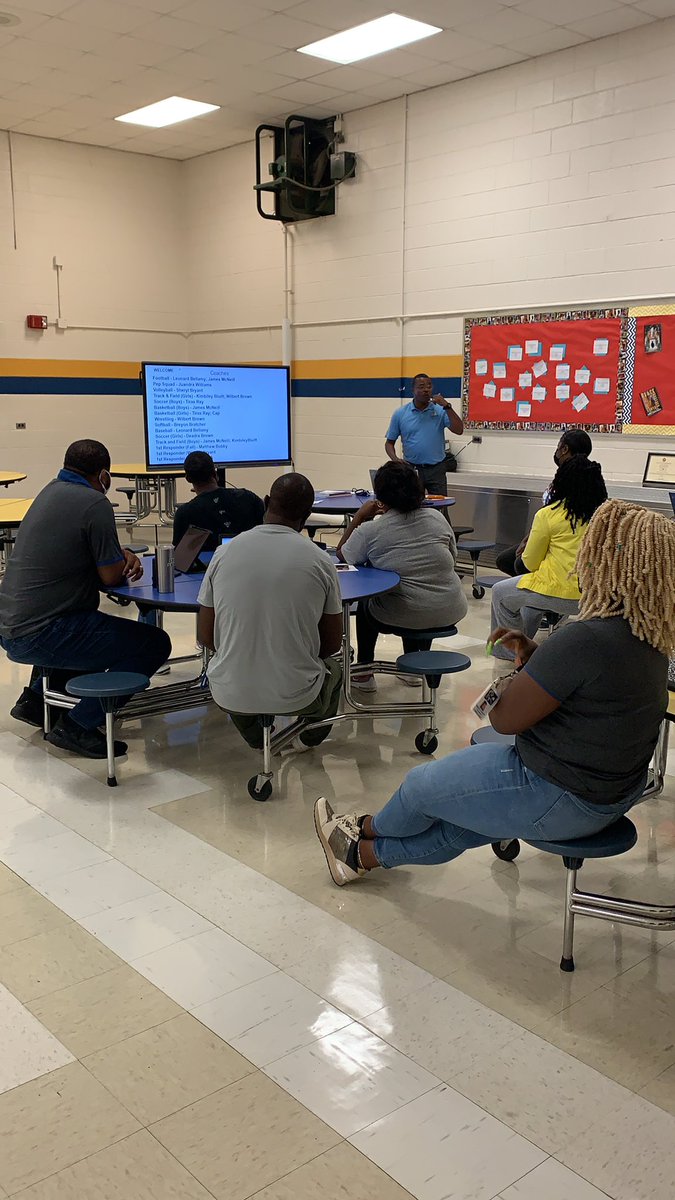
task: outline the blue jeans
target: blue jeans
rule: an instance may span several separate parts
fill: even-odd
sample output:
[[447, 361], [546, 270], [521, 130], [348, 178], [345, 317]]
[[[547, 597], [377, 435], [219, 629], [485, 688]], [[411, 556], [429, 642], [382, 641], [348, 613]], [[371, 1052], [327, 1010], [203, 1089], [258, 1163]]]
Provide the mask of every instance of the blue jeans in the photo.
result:
[[524, 765], [515, 747], [486, 744], [461, 750], [443, 759], [413, 768], [384, 808], [373, 818], [374, 852], [381, 865], [386, 868], [412, 864], [433, 865], [450, 861], [468, 849], [518, 837], [543, 841], [584, 837], [600, 831], [628, 811], [640, 796], [645, 783], [634, 796], [615, 804], [602, 806], [589, 803], [536, 775]]
[[[137, 672], [151, 677], [170, 656], [171, 640], [163, 630], [96, 611], [70, 613], [53, 621], [37, 633], [11, 639], [0, 639], [0, 643], [11, 661], [29, 664], [37, 668], [65, 669], [75, 675], [109, 670]], [[69, 716], [85, 729], [95, 729], [105, 719], [102, 707], [97, 699], [80, 700]], [[34, 690], [42, 693], [42, 678], [38, 676], [30, 683]]]

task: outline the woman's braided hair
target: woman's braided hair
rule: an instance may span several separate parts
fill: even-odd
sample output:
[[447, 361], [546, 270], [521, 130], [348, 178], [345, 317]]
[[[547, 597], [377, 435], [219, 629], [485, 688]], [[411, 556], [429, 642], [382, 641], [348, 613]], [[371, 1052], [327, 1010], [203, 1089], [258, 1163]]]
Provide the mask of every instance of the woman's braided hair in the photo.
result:
[[578, 524], [587, 524], [599, 505], [607, 499], [607, 492], [599, 463], [588, 459], [585, 455], [577, 454], [559, 466], [549, 491], [548, 505], [561, 504], [574, 533]]
[[599, 507], [592, 518], [579, 550], [576, 566], [581, 592], [580, 619], [622, 617], [627, 620], [634, 636], [669, 657], [675, 647], [675, 521], [640, 506], [611, 498]]

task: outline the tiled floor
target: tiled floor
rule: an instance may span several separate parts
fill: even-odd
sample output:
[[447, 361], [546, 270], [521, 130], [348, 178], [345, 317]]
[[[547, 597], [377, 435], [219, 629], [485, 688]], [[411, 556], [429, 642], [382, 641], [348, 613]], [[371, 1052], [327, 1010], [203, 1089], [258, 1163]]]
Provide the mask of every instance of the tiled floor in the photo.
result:
[[[251, 801], [244, 786], [258, 763], [221, 714], [205, 708], [124, 726], [131, 747], [116, 792], [105, 787], [103, 764], [77, 762], [44, 746], [39, 734], [0, 715], [0, 1195], [45, 1200], [405, 1200], [672, 1200], [675, 1174], [675, 936], [579, 921], [576, 974], [559, 973], [562, 877], [559, 863], [526, 847], [513, 865], [500, 862], [485, 848], [444, 867], [381, 873], [348, 890], [331, 886], [312, 828], [311, 805], [320, 792], [339, 808], [377, 809], [419, 757], [414, 749], [415, 721], [391, 719], [341, 726], [319, 750], [278, 760], [274, 798], [265, 805]], [[583, 868], [587, 887], [672, 901], [675, 894], [675, 779], [664, 797], [636, 811], [641, 841], [626, 858]], [[465, 745], [475, 723], [468, 710], [491, 673], [482, 649], [489, 604], [471, 600], [460, 638], [473, 668], [444, 685], [440, 702], [441, 752]], [[0, 713], [6, 714], [26, 672], [0, 662]], [[189, 647], [193, 630], [190, 618], [174, 617], [167, 624], [181, 653]], [[394, 679], [385, 680], [379, 692], [411, 698]], [[385, 638], [381, 649], [391, 657], [397, 645]]]

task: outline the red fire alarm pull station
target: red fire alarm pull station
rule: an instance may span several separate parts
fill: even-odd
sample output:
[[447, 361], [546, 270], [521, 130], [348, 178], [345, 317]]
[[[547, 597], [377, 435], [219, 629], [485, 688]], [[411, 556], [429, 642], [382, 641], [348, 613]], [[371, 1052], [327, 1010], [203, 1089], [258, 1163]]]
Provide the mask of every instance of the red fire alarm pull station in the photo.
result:
[[48, 327], [48, 319], [46, 315], [28, 315], [26, 319], [27, 328], [35, 330], [46, 330]]

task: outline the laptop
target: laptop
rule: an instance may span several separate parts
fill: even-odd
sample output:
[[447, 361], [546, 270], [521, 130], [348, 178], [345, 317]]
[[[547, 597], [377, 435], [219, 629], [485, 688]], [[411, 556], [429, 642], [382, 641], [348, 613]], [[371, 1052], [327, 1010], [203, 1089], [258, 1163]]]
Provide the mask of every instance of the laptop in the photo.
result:
[[[208, 539], [211, 535], [211, 531], [196, 526], [190, 525], [185, 533], [176, 546], [174, 552], [174, 566], [176, 572], [185, 573], [190, 572], [197, 562], [199, 553]], [[205, 569], [202, 564], [197, 564], [197, 569], [201, 570]]]
[[669, 494], [672, 508], [675, 516], [675, 492], [671, 491]]

